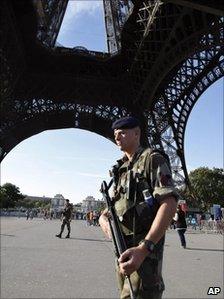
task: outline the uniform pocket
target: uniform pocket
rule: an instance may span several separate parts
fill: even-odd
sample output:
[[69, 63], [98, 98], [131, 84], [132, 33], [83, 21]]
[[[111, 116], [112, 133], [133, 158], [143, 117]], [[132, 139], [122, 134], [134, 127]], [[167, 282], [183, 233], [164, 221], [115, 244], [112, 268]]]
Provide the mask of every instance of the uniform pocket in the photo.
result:
[[141, 202], [136, 206], [135, 210], [136, 209], [137, 218], [139, 219], [140, 225], [142, 228], [142, 230], [148, 230], [150, 227], [152, 223], [155, 216], [152, 208], [150, 208], [146, 202]]
[[[122, 198], [121, 198], [117, 201], [115, 203], [115, 207], [116, 213], [119, 218], [122, 218], [132, 207], [133, 209], [134, 203], [130, 201], [129, 201], [124, 197]], [[121, 219], [120, 219], [121, 221], [123, 220]]]

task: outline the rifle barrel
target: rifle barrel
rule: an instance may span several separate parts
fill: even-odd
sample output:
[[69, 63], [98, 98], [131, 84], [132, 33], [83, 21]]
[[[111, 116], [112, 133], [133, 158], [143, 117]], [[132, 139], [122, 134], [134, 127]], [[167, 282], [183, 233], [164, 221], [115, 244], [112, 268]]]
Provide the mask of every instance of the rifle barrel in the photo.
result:
[[[119, 258], [122, 253], [127, 249], [127, 246], [122, 232], [119, 223], [117, 216], [108, 191], [111, 186], [113, 182], [113, 180], [112, 179], [107, 187], [107, 182], [103, 181], [101, 187], [101, 191], [106, 202], [109, 213], [110, 211], [111, 220], [109, 217], [108, 219], [112, 237], [114, 247], [117, 258]], [[131, 280], [129, 275], [125, 275], [126, 280], [127, 279], [129, 286], [131, 299], [136, 299]]]

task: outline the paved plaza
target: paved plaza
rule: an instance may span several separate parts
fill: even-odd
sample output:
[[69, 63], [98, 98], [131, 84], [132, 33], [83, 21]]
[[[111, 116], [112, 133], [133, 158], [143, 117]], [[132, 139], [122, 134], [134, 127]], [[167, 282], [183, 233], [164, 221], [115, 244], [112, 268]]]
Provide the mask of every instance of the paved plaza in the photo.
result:
[[[112, 243], [105, 239], [99, 227], [87, 226], [84, 220], [72, 220], [72, 228], [71, 239], [59, 239], [54, 236], [59, 232], [60, 220], [46, 220], [40, 219], [26, 220], [25, 218], [1, 217], [1, 298], [119, 298], [115, 280], [113, 250]], [[223, 298], [223, 235], [188, 232], [186, 236], [188, 249], [182, 249], [176, 232], [172, 230], [167, 232], [165, 247], [163, 274], [166, 286], [163, 298]], [[222, 287], [222, 292], [217, 295], [207, 295], [208, 287]]]

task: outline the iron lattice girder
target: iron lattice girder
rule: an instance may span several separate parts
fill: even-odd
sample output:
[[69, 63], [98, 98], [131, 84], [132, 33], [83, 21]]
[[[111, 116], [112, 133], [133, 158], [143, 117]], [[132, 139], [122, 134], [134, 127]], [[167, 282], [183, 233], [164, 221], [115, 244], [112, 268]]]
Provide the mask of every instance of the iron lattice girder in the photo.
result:
[[[136, 18], [137, 35], [139, 39], [132, 48], [127, 50], [130, 56], [134, 58], [130, 66], [130, 73], [135, 83], [136, 97], [136, 102], [141, 102], [143, 107], [150, 109], [152, 103], [155, 98], [155, 93], [162, 88], [163, 81], [166, 76], [171, 73], [175, 66], [194, 53], [204, 49], [208, 49], [217, 45], [223, 45], [223, 36], [222, 32], [223, 24], [223, 18], [190, 10], [186, 8], [169, 4], [164, 5], [159, 1], [154, 1], [153, 4], [143, 6], [139, 11], [147, 12], [147, 18], [140, 16]], [[150, 19], [152, 23], [146, 21]]]
[[[38, 99], [51, 99], [55, 102], [62, 103], [76, 103], [93, 105], [93, 106], [107, 103], [108, 105], [121, 106], [129, 106], [129, 98], [128, 79], [122, 78], [112, 80], [112, 79], [104, 80], [107, 78], [84, 76], [66, 77], [44, 73], [39, 74], [25, 73], [21, 78], [18, 90], [14, 89], [18, 99], [23, 99], [32, 100], [33, 98]], [[123, 99], [122, 103], [118, 100], [121, 98]]]
[[[87, 102], [95, 105], [105, 103], [124, 106], [128, 103], [127, 98], [129, 91], [129, 82], [128, 75], [124, 73], [121, 57], [119, 56], [109, 59], [109, 55], [101, 55], [104, 54], [91, 51], [87, 53], [82, 53], [64, 48], [54, 49], [49, 50], [36, 40], [37, 25], [35, 21], [35, 13], [31, 5], [26, 6], [28, 1], [3, 1], [1, 5], [6, 12], [3, 17], [4, 26], [9, 34], [3, 35], [4, 45], [3, 53], [10, 57], [4, 60], [5, 66], [1, 73], [2, 80], [5, 84], [4, 90], [5, 96], [13, 93], [17, 99], [26, 99], [41, 98], [52, 99], [56, 101], [61, 101], [78, 102], [84, 104]], [[3, 105], [6, 112], [10, 106], [7, 102]], [[21, 51], [25, 59], [17, 59]], [[13, 44], [8, 40], [8, 36], [14, 37]], [[30, 23], [31, 17], [33, 21], [28, 27], [26, 21]], [[27, 11], [23, 17], [24, 6]], [[15, 18], [12, 17], [14, 6]], [[122, 104], [120, 99], [125, 99]], [[20, 22], [18, 27], [16, 21]], [[9, 65], [13, 63], [16, 67]], [[22, 34], [22, 37], [18, 40]], [[18, 71], [17, 77], [15, 77]]]
[[107, 40], [108, 52], [112, 54], [116, 54], [121, 48], [121, 35], [122, 29], [130, 13], [133, 6], [132, 1], [130, 0], [112, 0], [114, 1], [103, 0], [104, 9], [105, 21], [106, 30], [107, 36]]
[[[9, 101], [9, 97], [11, 93], [13, 88], [15, 87], [25, 68], [25, 57], [24, 52], [22, 46], [22, 41], [19, 35], [14, 18], [12, 6], [5, 2], [7, 1], [1, 1], [1, 25], [0, 36], [1, 44], [0, 48], [1, 70], [1, 83], [0, 87], [1, 93], [1, 105], [3, 105], [4, 101]], [[16, 55], [14, 54], [16, 49]]]
[[[119, 54], [109, 58], [104, 55], [87, 51], [82, 53], [63, 48], [57, 50], [47, 49], [36, 40], [38, 22], [30, 0], [11, 1], [0, 2], [5, 11], [4, 16], [5, 31], [13, 37], [13, 41], [8, 41], [7, 36], [3, 34], [4, 47], [1, 46], [1, 55], [4, 59], [4, 70], [1, 74], [6, 83], [3, 94], [2, 101], [4, 112], [2, 116], [1, 135], [2, 158], [19, 142], [35, 134], [48, 129], [71, 127], [86, 129], [95, 132], [108, 138], [112, 138], [110, 124], [114, 119], [132, 112], [144, 115], [148, 122], [148, 138], [151, 145], [155, 147], [164, 148], [170, 156], [173, 170], [180, 183], [187, 175], [184, 154], [184, 132], [189, 114], [200, 94], [211, 84], [223, 74], [223, 64], [219, 55], [223, 41], [223, 19], [206, 11], [208, 5], [202, 10], [189, 8], [189, 5], [178, 5], [164, 1], [134, 1], [133, 12], [122, 26], [121, 39], [121, 49]], [[210, 1], [209, 5], [216, 9], [215, 3], [219, 1]], [[180, 83], [185, 78], [181, 88]], [[193, 1], [180, 1], [189, 3]]]
[[21, 141], [33, 135], [49, 129], [71, 128], [76, 128], [88, 130], [94, 132], [111, 140], [113, 139], [113, 133], [111, 129], [111, 124], [114, 120], [127, 114], [126, 110], [115, 106], [103, 105], [95, 106], [66, 103], [56, 103], [50, 100], [37, 99], [39, 100], [24, 101], [22, 106], [20, 101], [15, 101], [14, 112], [14, 116], [17, 116], [10, 123], [8, 122], [9, 127], [3, 127], [4, 134], [1, 135], [1, 145], [3, 145], [5, 152], [2, 153], [2, 157]]
[[167, 84], [167, 86], [164, 91], [157, 99], [148, 120], [149, 128], [148, 126], [150, 143], [153, 147], [162, 148], [167, 152], [170, 157], [172, 169], [175, 174], [177, 183], [182, 178], [182, 183], [184, 176], [188, 181], [188, 177], [184, 152], [184, 136], [188, 118], [196, 102], [202, 93], [212, 84], [224, 75], [224, 61], [222, 49], [219, 46], [217, 50], [203, 51], [196, 54], [192, 57], [187, 59], [180, 67], [176, 74]]
[[[213, 83], [218, 79], [224, 75], [224, 71], [222, 49], [218, 48], [207, 51], [203, 51], [196, 54], [193, 57], [189, 58], [179, 66], [179, 69], [176, 69], [175, 75], [167, 81], [167, 84], [161, 94], [157, 94], [153, 111], [161, 122], [167, 120], [167, 115], [173, 118], [170, 122], [174, 124], [177, 131], [183, 131], [183, 124], [186, 125], [187, 118], [199, 96]], [[159, 129], [161, 133], [166, 129], [166, 124]]]
[[[133, 62], [130, 67], [130, 73], [133, 78], [137, 105], [144, 110], [149, 109], [148, 122], [148, 136], [151, 146], [157, 148], [163, 148], [169, 154], [173, 171], [177, 178], [178, 184], [183, 184], [184, 176], [188, 182], [188, 177], [184, 153], [184, 135], [188, 117], [195, 103], [203, 91], [214, 82], [223, 75], [223, 64], [220, 59], [222, 51], [223, 41], [223, 23], [224, 19], [213, 15], [190, 10], [183, 7], [169, 5], [165, 5], [160, 1], [149, 1], [143, 3], [136, 18], [136, 34], [138, 37], [137, 42], [133, 43], [132, 48], [127, 50], [130, 57], [134, 57]], [[188, 59], [192, 54], [199, 52], [196, 56]], [[193, 62], [190, 69], [189, 62]], [[169, 100], [173, 102], [170, 107]], [[191, 99], [191, 107], [188, 106]], [[181, 111], [177, 112], [178, 106]], [[173, 133], [167, 134], [168, 131]], [[206, 80], [209, 76], [210, 80]], [[185, 85], [185, 80], [188, 81]]]
[[54, 47], [56, 42], [56, 41], [61, 25], [67, 6], [68, 2], [68, 0], [33, 0], [33, 5], [35, 6], [37, 15], [38, 17], [38, 27], [37, 36], [40, 41], [46, 46], [50, 47]]
[[196, 0], [198, 1], [192, 0], [163, 0], [161, 1], [170, 3], [169, 2], [174, 4], [184, 6], [193, 9], [212, 14], [219, 16], [223, 16], [224, 14], [223, 1], [221, 0], [214, 1], [208, 0]]
[[[193, 74], [192, 82], [186, 86], [185, 90], [180, 93], [178, 99], [175, 104], [172, 99], [173, 105], [169, 108], [172, 112], [172, 120], [176, 130], [177, 134], [177, 141], [179, 145], [180, 149], [184, 150], [184, 135], [187, 122], [192, 109], [194, 105], [203, 92], [213, 83], [224, 75], [224, 61], [221, 48], [217, 51], [210, 51], [215, 53], [210, 58], [210, 62], [206, 61], [207, 62], [201, 72], [197, 74]], [[196, 54], [193, 59], [193, 61], [201, 64], [205, 52], [200, 52], [201, 56]], [[207, 50], [206, 54], [209, 52]]]

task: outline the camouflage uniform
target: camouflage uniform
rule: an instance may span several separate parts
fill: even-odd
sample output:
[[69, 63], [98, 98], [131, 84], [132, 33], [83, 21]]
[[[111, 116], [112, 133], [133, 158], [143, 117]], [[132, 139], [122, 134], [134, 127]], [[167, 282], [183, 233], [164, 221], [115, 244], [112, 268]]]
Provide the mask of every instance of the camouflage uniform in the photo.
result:
[[[144, 149], [140, 147], [133, 157], [132, 162], [125, 157], [118, 161], [118, 165], [116, 169], [116, 175], [114, 175], [115, 186], [114, 195], [115, 207], [116, 213], [120, 221], [121, 228], [124, 234], [128, 248], [135, 246], [146, 236], [159, 208], [159, 203], [164, 197], [171, 196], [178, 197], [172, 182], [171, 173], [167, 160], [162, 154], [157, 151], [152, 151], [150, 148]], [[156, 245], [153, 253], [146, 257], [139, 269], [130, 276], [132, 283], [138, 299], [142, 298], [153, 299], [161, 298], [164, 287], [162, 276], [162, 266], [163, 250], [165, 237], [163, 237]], [[117, 274], [121, 296], [120, 298], [130, 298], [129, 287], [128, 282], [120, 272], [117, 264]], [[145, 198], [144, 193], [147, 189], [152, 196]]]
[[73, 209], [71, 204], [66, 204], [64, 208], [62, 214], [63, 215], [61, 227], [61, 232], [57, 235], [56, 236], [61, 238], [61, 236], [64, 230], [65, 225], [67, 225], [68, 233], [66, 237], [67, 238], [71, 237], [70, 236], [71, 229], [70, 222], [72, 215], [72, 209]]

